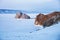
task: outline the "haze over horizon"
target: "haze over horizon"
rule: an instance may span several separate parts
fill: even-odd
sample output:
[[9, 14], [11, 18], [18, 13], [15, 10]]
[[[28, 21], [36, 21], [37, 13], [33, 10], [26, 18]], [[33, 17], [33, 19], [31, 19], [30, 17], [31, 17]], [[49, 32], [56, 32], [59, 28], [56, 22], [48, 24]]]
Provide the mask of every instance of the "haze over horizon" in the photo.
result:
[[40, 12], [45, 12], [56, 11], [60, 11], [60, 2], [59, 4], [60, 1], [58, 0], [0, 0], [0, 9], [9, 9], [22, 10], [33, 12], [33, 11]]

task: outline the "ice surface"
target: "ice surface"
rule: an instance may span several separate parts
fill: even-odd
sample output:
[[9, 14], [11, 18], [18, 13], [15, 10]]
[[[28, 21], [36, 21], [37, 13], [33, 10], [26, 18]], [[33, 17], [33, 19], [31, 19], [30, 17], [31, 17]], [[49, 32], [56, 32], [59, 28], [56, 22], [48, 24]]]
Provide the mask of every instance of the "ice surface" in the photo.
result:
[[[34, 25], [34, 23], [35, 19], [15, 19], [15, 14], [0, 14], [0, 40], [60, 40], [60, 23], [58, 24], [52, 25], [54, 26], [46, 27], [45, 29], [41, 28], [43, 26], [38, 26]], [[35, 18], [36, 16], [36, 14], [28, 14], [31, 18]], [[37, 31], [35, 30], [40, 29], [42, 30]]]

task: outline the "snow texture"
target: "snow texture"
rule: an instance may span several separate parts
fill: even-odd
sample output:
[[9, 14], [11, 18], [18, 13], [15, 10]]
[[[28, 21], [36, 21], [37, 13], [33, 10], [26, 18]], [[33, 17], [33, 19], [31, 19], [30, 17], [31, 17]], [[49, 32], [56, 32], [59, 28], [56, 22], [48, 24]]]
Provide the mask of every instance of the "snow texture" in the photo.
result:
[[[35, 19], [15, 19], [15, 14], [0, 14], [0, 40], [60, 40], [60, 23], [54, 25], [49, 27], [47, 27], [43, 29], [42, 26], [38, 26], [34, 25], [34, 23]], [[28, 14], [31, 18], [35, 18], [37, 14]]]

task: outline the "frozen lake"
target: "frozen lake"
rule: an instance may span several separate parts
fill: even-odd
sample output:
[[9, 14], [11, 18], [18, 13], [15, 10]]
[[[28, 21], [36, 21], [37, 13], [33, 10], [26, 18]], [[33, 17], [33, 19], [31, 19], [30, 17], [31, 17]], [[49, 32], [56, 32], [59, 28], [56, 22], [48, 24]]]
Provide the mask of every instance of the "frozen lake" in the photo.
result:
[[[43, 27], [41, 26], [35, 26], [34, 23], [35, 19], [18, 19], [18, 20], [14, 18], [15, 16], [15, 14], [0, 14], [0, 40], [60, 40], [60, 23], [52, 26], [50, 27], [48, 27], [44, 29], [38, 30], [40, 31], [34, 31], [41, 28], [39, 27]], [[28, 14], [31, 18], [35, 18], [36, 16], [36, 14]], [[33, 33], [30, 33], [31, 32]]]

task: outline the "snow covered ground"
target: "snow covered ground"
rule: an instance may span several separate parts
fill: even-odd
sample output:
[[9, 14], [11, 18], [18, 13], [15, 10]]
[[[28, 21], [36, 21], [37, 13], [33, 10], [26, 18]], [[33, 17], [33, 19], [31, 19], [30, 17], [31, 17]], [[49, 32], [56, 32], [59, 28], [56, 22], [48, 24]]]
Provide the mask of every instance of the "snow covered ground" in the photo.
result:
[[[0, 14], [0, 40], [60, 40], [60, 23], [46, 28], [45, 29], [41, 28], [43, 26], [35, 26], [34, 23], [35, 19], [17, 19], [19, 20], [15, 19], [15, 14]], [[31, 18], [35, 18], [37, 14], [28, 14]], [[37, 31], [35, 30], [40, 29], [42, 30]], [[31, 32], [32, 32], [32, 33], [31, 34]]]

